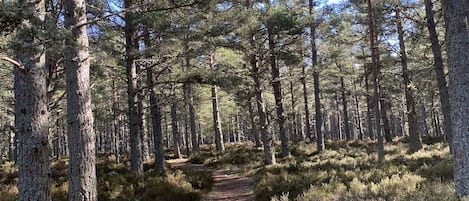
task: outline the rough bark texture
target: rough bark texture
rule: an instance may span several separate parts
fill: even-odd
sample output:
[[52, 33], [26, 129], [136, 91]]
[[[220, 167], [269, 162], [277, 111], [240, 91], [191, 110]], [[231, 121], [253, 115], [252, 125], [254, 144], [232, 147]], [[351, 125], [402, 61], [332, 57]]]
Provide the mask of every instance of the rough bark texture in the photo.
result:
[[273, 36], [270, 32], [269, 34], [268, 39], [270, 56], [271, 73], [272, 79], [271, 84], [273, 88], [275, 103], [275, 105], [277, 116], [276, 120], [279, 127], [279, 133], [281, 144], [281, 156], [284, 157], [290, 156], [289, 145], [289, 141], [288, 137], [286, 133], [285, 124], [285, 120], [283, 104], [282, 99], [283, 99], [282, 95], [282, 91], [280, 73], [276, 60], [276, 53], [275, 46], [276, 46]]
[[453, 152], [454, 179], [456, 195], [461, 196], [469, 196], [469, 152], [466, 150], [469, 150], [469, 50], [469, 35], [468, 26], [466, 23], [465, 7], [466, 9], [465, 1], [453, 0], [445, 0], [444, 7], [446, 26], [446, 36], [448, 59], [449, 79], [451, 114], [453, 133]]
[[16, 48], [17, 57], [22, 64], [22, 69], [15, 67], [14, 72], [15, 114], [15, 120], [16, 134], [19, 138], [19, 142], [16, 148], [19, 152], [18, 163], [19, 168], [18, 183], [18, 200], [23, 201], [47, 201], [51, 200], [50, 186], [49, 151], [49, 115], [47, 107], [47, 100], [45, 54], [44, 47], [37, 35], [34, 35], [31, 29], [39, 29], [43, 26], [45, 15], [45, 6], [44, 1], [26, 0], [21, 2], [26, 8], [30, 9], [34, 19], [24, 20], [20, 26], [17, 37], [19, 41], [24, 41], [24, 46]]
[[[129, 132], [130, 137], [131, 157], [131, 171], [137, 173], [143, 173], [143, 165], [142, 156], [141, 141], [139, 127], [139, 118], [137, 104], [138, 100], [137, 95], [137, 77], [135, 61], [138, 50], [136, 46], [136, 40], [137, 35], [136, 30], [135, 14], [132, 12], [125, 12], [125, 29], [124, 27], [126, 43], [125, 45], [126, 51], [126, 70], [127, 82], [128, 104], [128, 110]], [[124, 8], [129, 9], [133, 6], [134, 2], [133, 0], [124, 0]]]
[[379, 161], [384, 161], [384, 146], [383, 137], [381, 131], [381, 111], [379, 83], [379, 70], [377, 50], [377, 46], [375, 43], [374, 22], [372, 9], [372, 5], [371, 0], [368, 0], [368, 14], [370, 37], [370, 46], [372, 54], [371, 57], [372, 57], [373, 75], [374, 94], [375, 112], [376, 130], [378, 141], [377, 145], [378, 151], [378, 157]]
[[71, 37], [66, 40], [65, 61], [66, 84], [67, 86], [67, 115], [69, 154], [70, 158], [69, 167], [69, 201], [97, 201], [96, 172], [95, 165], [96, 161], [95, 138], [95, 134], [93, 128], [93, 118], [91, 104], [90, 71], [89, 51], [88, 49], [89, 45], [86, 26], [82, 26], [87, 22], [85, 0], [72, 0], [64, 2], [65, 16], [65, 27], [71, 31]]
[[452, 133], [451, 121], [452, 123], [450, 112], [451, 109], [450, 104], [448, 88], [447, 83], [445, 76], [441, 47], [436, 30], [436, 26], [434, 20], [432, 0], [424, 0], [425, 4], [425, 9], [427, 22], [427, 26], [429, 33], [434, 60], [434, 68], [436, 75], [438, 86], [442, 112], [443, 114], [443, 124], [444, 132], [452, 150]]

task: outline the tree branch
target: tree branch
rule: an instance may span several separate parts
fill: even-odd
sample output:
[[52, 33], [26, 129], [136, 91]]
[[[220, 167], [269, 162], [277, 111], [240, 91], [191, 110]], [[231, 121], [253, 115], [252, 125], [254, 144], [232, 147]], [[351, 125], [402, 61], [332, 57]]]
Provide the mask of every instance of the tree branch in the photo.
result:
[[[79, 24], [73, 28], [80, 28], [80, 27], [95, 23], [97, 22], [113, 16], [118, 16], [121, 14], [123, 14], [136, 9], [137, 8], [141, 8], [146, 6], [150, 4], [149, 3], [145, 3], [145, 4], [136, 5], [129, 8], [128, 9], [124, 8], [120, 11], [109, 13], [104, 15], [100, 17], [97, 17], [91, 20], [89, 20], [85, 23]], [[187, 4], [178, 5], [176, 4], [172, 7], [162, 8], [148, 9], [140, 12], [146, 13], [151, 12], [155, 12], [168, 11], [172, 10], [186, 7], [190, 7], [199, 3], [201, 2], [197, 0], [191, 3]]]
[[24, 64], [22, 64], [19, 62], [9, 57], [5, 56], [0, 56], [0, 60], [3, 60], [8, 62], [12, 64], [20, 70], [22, 71], [26, 71], [26, 70], [23, 65]]

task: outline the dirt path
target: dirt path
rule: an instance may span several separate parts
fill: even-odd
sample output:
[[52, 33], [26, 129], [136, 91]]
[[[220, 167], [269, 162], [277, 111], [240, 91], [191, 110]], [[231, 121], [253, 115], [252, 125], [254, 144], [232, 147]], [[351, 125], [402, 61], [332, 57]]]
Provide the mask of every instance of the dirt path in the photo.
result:
[[178, 159], [167, 161], [172, 167], [181, 168], [186, 168], [196, 170], [206, 170], [211, 171], [214, 179], [214, 185], [211, 192], [206, 196], [205, 201], [253, 201], [254, 199], [253, 190], [254, 186], [254, 182], [249, 178], [241, 176], [235, 171], [229, 170], [212, 170], [202, 165], [196, 164], [191, 164], [187, 162], [187, 159]]

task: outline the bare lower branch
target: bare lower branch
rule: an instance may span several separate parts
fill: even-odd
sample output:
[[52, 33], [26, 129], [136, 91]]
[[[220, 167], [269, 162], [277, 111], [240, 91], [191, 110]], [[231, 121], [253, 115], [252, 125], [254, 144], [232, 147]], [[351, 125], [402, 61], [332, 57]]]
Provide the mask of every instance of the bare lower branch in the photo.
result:
[[23, 71], [25, 71], [25, 69], [23, 65], [19, 62], [9, 57], [5, 56], [0, 56], [0, 60], [3, 60], [8, 62], [12, 64], [20, 70]]

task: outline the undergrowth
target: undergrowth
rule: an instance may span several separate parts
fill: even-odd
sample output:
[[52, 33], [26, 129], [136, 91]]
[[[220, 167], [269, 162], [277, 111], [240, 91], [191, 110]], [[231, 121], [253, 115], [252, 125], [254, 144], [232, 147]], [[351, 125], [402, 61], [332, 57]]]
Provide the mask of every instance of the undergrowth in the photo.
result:
[[[210, 190], [213, 184], [213, 180], [210, 172], [202, 171], [183, 171], [171, 168], [164, 172], [157, 173], [151, 170], [147, 171], [141, 176], [131, 173], [127, 163], [116, 164], [107, 158], [98, 158], [96, 169], [98, 185], [97, 184], [98, 200], [103, 201], [121, 201], [134, 200], [151, 201], [155, 200], [162, 201], [201, 201], [204, 193]], [[68, 191], [67, 174], [68, 160], [65, 159], [51, 163], [51, 195], [53, 201], [64, 201], [68, 200]], [[0, 167], [0, 201], [10, 201], [17, 200], [17, 178], [18, 168], [12, 163], [6, 163]]]
[[357, 141], [327, 142], [327, 149], [319, 154], [313, 151], [316, 147], [312, 145], [301, 144], [292, 146], [292, 158], [280, 160], [281, 163], [253, 170], [248, 173], [256, 180], [255, 195], [257, 201], [287, 201], [370, 200], [390, 200], [394, 201], [403, 200], [427, 200], [431, 201], [444, 200], [457, 200], [454, 196], [454, 188], [452, 182], [452, 162], [450, 158], [448, 146], [440, 142], [431, 141], [421, 150], [412, 154], [407, 154], [407, 144], [403, 143], [385, 144], [386, 159], [382, 162], [377, 162], [376, 146], [373, 142]]

